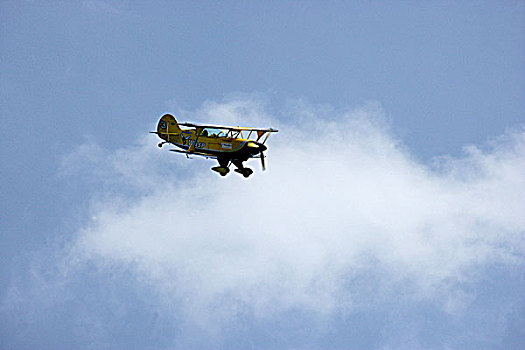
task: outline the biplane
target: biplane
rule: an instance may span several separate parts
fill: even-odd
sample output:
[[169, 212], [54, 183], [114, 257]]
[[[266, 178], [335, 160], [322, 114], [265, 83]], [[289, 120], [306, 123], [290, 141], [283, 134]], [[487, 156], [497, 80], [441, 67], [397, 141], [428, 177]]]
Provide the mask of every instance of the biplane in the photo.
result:
[[252, 128], [188, 123], [178, 123], [172, 114], [165, 114], [160, 119], [157, 126], [157, 131], [151, 132], [157, 134], [163, 141], [158, 144], [159, 148], [166, 144], [171, 144], [181, 149], [170, 149], [170, 151], [186, 154], [186, 156], [195, 155], [216, 159], [220, 165], [210, 168], [225, 177], [230, 171], [229, 167], [232, 163], [236, 167], [235, 171], [247, 178], [253, 173], [253, 169], [243, 166], [243, 162], [253, 158], [261, 159], [262, 170], [265, 170], [265, 158], [264, 151], [268, 148], [265, 144], [270, 134], [279, 131], [275, 129]]

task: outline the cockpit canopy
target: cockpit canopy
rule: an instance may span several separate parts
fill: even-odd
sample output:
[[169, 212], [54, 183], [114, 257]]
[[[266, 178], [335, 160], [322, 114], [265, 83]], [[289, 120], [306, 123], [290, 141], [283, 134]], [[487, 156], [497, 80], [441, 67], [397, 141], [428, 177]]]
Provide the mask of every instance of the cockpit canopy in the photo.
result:
[[251, 138], [255, 140], [256, 134], [248, 130], [225, 130], [217, 128], [204, 128], [201, 135], [205, 137], [220, 138], [229, 138], [233, 139], [237, 138], [244, 139], [249, 139]]
[[220, 129], [214, 128], [204, 128], [201, 134], [202, 136], [209, 137], [226, 137], [226, 135], [224, 131]]

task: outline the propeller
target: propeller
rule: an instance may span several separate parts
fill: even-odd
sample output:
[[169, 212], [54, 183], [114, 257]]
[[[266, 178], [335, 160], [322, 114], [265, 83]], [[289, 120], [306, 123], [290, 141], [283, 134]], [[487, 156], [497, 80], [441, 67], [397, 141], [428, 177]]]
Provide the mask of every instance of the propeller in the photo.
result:
[[260, 154], [262, 169], [264, 171], [266, 170], [265, 161], [265, 157], [263, 153], [263, 151], [261, 151]]
[[249, 151], [251, 155], [251, 156], [255, 156], [258, 152], [261, 159], [262, 171], [266, 170], [265, 161], [264, 159], [265, 157], [263, 152], [268, 148], [265, 145], [258, 142], [252, 141], [248, 141], [247, 145], [251, 150]]

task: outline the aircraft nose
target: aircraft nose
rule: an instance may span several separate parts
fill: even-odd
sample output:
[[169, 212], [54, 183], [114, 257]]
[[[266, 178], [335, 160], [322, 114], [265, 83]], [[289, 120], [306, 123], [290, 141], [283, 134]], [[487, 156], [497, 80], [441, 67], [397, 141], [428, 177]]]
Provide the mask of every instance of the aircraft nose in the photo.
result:
[[253, 141], [249, 141], [247, 145], [247, 146], [251, 148], [256, 149], [259, 151], [264, 151], [268, 148], [266, 146], [261, 143]]
[[247, 145], [252, 151], [253, 154], [256, 154], [264, 151], [268, 148], [266, 146], [260, 143], [254, 141], [250, 141]]

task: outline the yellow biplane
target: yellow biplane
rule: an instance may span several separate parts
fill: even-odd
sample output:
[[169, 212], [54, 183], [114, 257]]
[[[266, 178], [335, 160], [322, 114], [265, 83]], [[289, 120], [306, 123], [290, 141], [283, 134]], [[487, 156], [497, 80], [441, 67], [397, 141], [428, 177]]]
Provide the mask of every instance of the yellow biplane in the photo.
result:
[[164, 114], [157, 124], [157, 131], [151, 133], [157, 134], [163, 141], [158, 144], [159, 148], [166, 144], [171, 144], [182, 149], [170, 149], [170, 151], [187, 154], [185, 156], [196, 155], [216, 159], [220, 165], [212, 168], [222, 176], [228, 175], [230, 163], [236, 166], [235, 171], [247, 178], [253, 173], [252, 169], [243, 166], [243, 162], [251, 158], [261, 158], [262, 170], [265, 170], [264, 151], [268, 148], [264, 145], [270, 134], [279, 130], [268, 128], [270, 129], [225, 126], [188, 123], [178, 123], [172, 114]]

